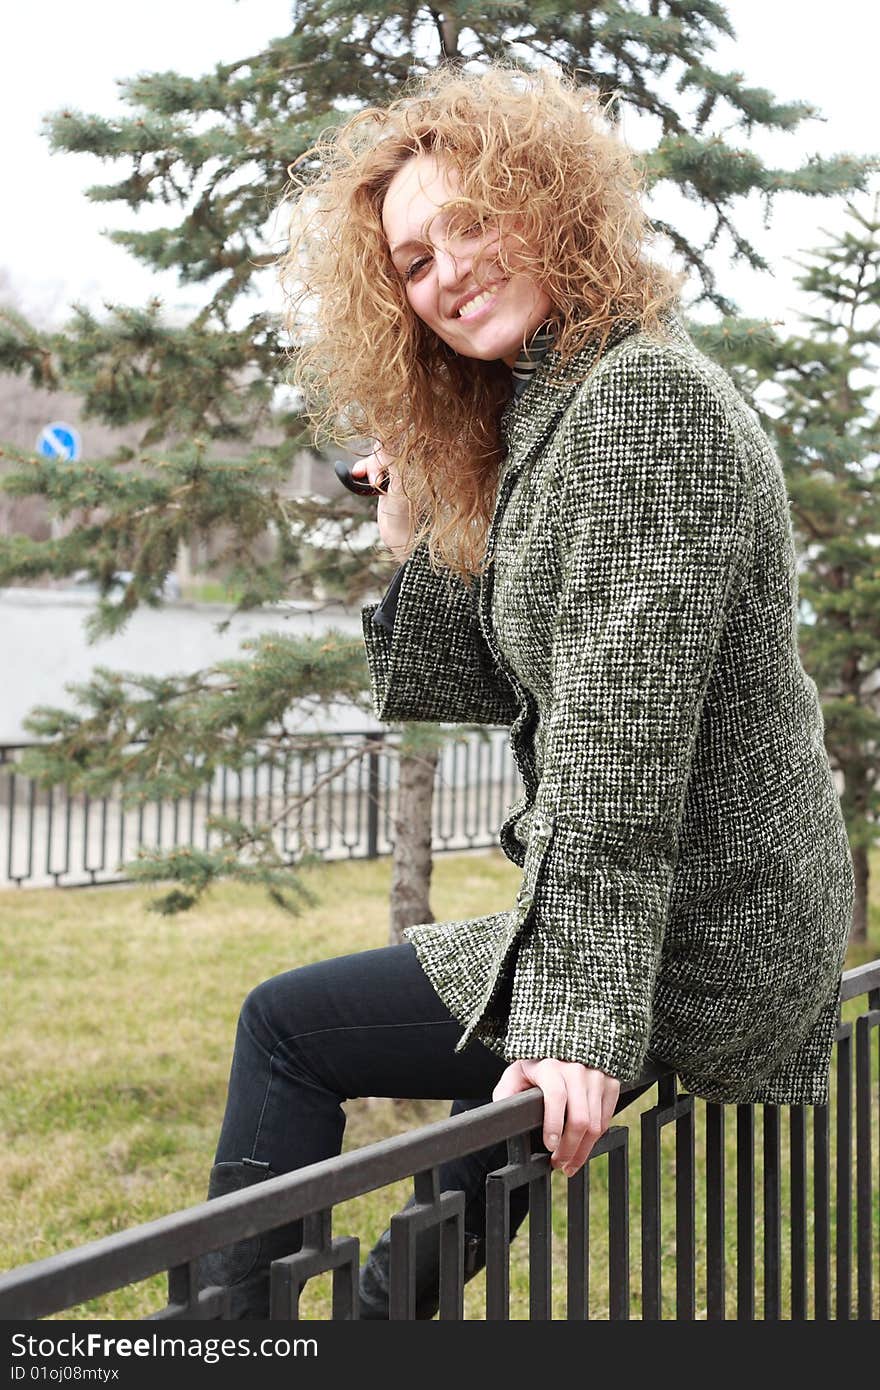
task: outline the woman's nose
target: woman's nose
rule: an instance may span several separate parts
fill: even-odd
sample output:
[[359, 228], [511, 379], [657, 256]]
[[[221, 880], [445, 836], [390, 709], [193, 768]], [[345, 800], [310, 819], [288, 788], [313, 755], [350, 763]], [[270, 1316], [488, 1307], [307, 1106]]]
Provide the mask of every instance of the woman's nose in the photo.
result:
[[435, 260], [439, 284], [444, 288], [454, 287], [463, 277], [467, 270], [467, 258], [461, 254], [456, 255], [444, 248], [436, 248], [435, 253]]

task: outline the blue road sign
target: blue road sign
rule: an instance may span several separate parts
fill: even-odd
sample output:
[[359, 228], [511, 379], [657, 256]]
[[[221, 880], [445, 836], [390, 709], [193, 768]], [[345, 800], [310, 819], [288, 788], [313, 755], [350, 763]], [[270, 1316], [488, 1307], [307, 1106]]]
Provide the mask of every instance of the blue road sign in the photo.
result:
[[42, 428], [37, 440], [36, 449], [44, 457], [74, 461], [81, 457], [81, 437], [75, 428], [63, 422], [53, 422]]

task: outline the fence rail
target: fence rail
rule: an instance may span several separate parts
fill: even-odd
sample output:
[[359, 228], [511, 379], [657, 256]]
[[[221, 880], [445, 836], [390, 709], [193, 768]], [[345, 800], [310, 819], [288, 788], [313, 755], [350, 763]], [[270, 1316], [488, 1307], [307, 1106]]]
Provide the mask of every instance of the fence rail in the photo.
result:
[[[309, 797], [302, 829], [310, 849], [327, 859], [372, 857], [391, 852], [397, 779], [392, 740], [383, 730], [334, 733], [331, 746], [317, 739], [314, 753], [306, 745], [289, 754], [282, 765], [268, 760], [240, 772], [221, 767], [206, 787], [185, 797], [126, 808], [117, 792], [97, 799], [59, 787], [44, 789], [19, 769], [21, 755], [31, 744], [0, 745], [0, 886], [80, 886], [127, 881], [123, 866], [142, 848], [165, 850], [184, 844], [209, 848], [220, 840], [208, 823], [210, 815], [233, 816], [250, 824], [274, 820], [293, 798]], [[497, 827], [523, 786], [509, 748], [507, 731], [502, 728], [455, 735], [441, 750], [435, 782], [433, 852], [489, 847], [497, 842]], [[274, 837], [284, 859], [292, 863], [301, 846], [284, 819]], [[350, 762], [354, 748], [367, 742], [365, 755]]]
[[[272, 1318], [298, 1319], [303, 1288], [319, 1273], [333, 1272], [333, 1319], [355, 1319], [359, 1237], [332, 1235], [333, 1210], [340, 1203], [413, 1175], [415, 1203], [392, 1218], [391, 1317], [412, 1320], [415, 1306], [413, 1239], [430, 1225], [441, 1228], [441, 1319], [463, 1318], [463, 1199], [439, 1191], [439, 1164], [507, 1140], [508, 1163], [487, 1176], [485, 1319], [510, 1318], [510, 1198], [515, 1189], [528, 1186], [528, 1301], [530, 1318], [588, 1320], [591, 1315], [591, 1259], [601, 1241], [608, 1258], [602, 1301], [611, 1320], [629, 1319], [635, 1302], [629, 1252], [635, 1220], [630, 1177], [639, 1170], [640, 1314], [643, 1319], [756, 1319], [760, 1282], [763, 1319], [877, 1319], [880, 1194], [872, 1135], [880, 1135], [880, 960], [844, 973], [841, 1009], [866, 995], [866, 1007], [838, 1025], [828, 1106], [722, 1106], [678, 1091], [675, 1073], [653, 1064], [631, 1085], [622, 1087], [617, 1111], [657, 1086], [656, 1103], [643, 1111], [637, 1126], [611, 1125], [578, 1175], [567, 1182], [564, 1233], [565, 1302], [560, 1314], [553, 1314], [554, 1230], [549, 1157], [541, 1142], [542, 1098], [536, 1090], [346, 1154], [0, 1275], [0, 1319], [42, 1318], [157, 1274], [168, 1273], [168, 1301], [148, 1316], [153, 1319], [222, 1319], [227, 1311], [226, 1294], [217, 1288], [198, 1291], [197, 1262], [205, 1253], [304, 1217], [303, 1246], [272, 1264]], [[735, 1218], [728, 1222], [726, 1118], [735, 1121]], [[591, 1174], [607, 1187], [607, 1219], [600, 1223], [590, 1209]], [[674, 1184], [674, 1239], [669, 1243], [664, 1184]], [[760, 1156], [756, 1155], [756, 1111], [763, 1111]], [[667, 1130], [674, 1139], [671, 1155], [662, 1143]]]

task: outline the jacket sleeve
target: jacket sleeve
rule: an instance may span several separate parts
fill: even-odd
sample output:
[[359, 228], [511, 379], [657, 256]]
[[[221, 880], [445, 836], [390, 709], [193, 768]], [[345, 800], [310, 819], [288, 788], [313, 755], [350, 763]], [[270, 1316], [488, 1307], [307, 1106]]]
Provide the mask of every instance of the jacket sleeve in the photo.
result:
[[686, 790], [704, 695], [725, 624], [746, 579], [753, 545], [754, 509], [727, 404], [710, 379], [671, 352], [620, 358], [593, 389], [579, 397], [558, 441], [566, 482], [560, 517], [563, 578], [552, 644], [552, 692], [536, 811], [538, 872], [527, 856], [526, 876], [532, 875], [534, 907], [512, 960], [505, 1051], [507, 1058], [548, 1057], [578, 1061], [625, 1081], [639, 1076], [650, 1040], [653, 993], [664, 933]]
[[374, 712], [382, 722], [425, 721], [511, 725], [520, 709], [512, 685], [498, 669], [482, 635], [477, 612], [477, 580], [469, 588], [450, 571], [434, 573], [429, 562], [427, 542], [422, 542], [399, 568], [380, 603], [367, 605], [361, 611]]

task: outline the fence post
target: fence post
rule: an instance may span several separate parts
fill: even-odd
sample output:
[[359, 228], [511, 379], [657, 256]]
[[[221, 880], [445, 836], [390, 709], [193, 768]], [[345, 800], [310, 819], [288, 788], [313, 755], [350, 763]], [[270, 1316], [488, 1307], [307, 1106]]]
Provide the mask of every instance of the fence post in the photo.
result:
[[370, 859], [378, 857], [379, 805], [379, 765], [380, 749], [384, 742], [384, 733], [380, 731], [370, 731], [365, 735], [372, 745], [368, 754], [367, 837], [367, 848], [366, 857]]

